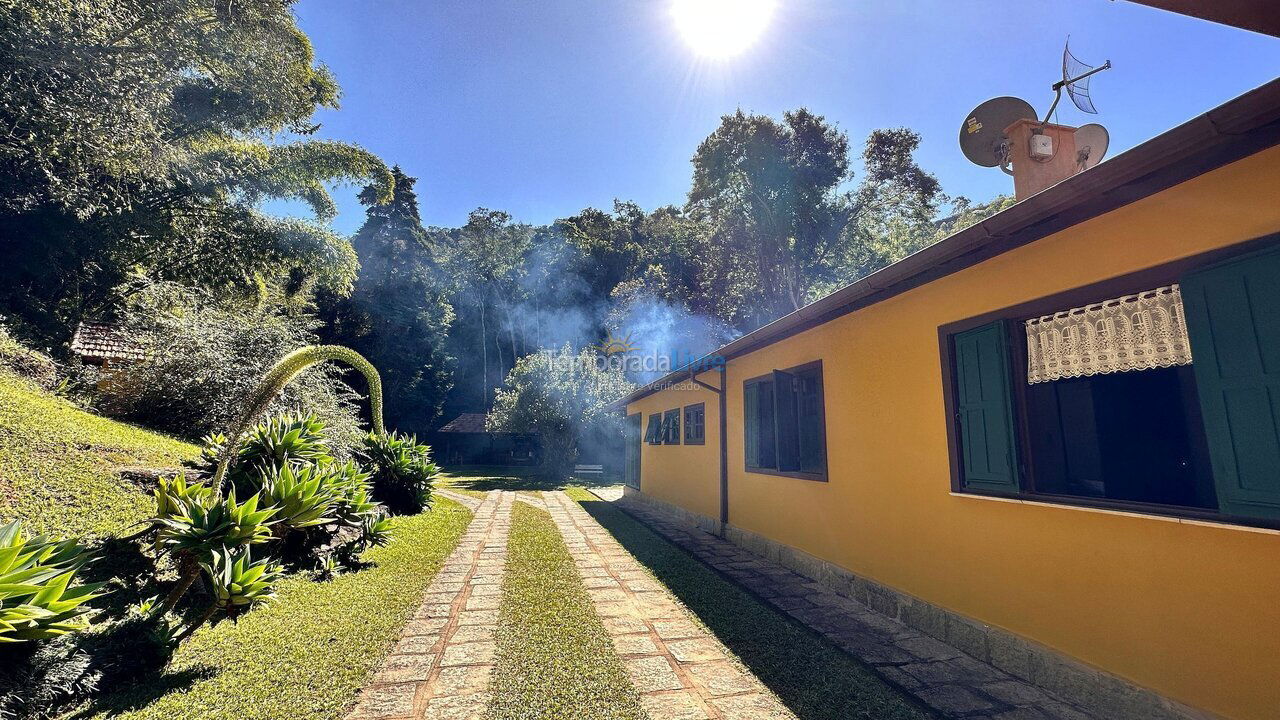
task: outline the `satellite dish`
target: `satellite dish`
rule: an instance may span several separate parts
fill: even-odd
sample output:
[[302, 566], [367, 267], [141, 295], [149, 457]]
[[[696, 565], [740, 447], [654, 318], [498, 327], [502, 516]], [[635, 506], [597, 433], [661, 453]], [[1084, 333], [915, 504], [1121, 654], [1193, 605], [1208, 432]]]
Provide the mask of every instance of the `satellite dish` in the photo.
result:
[[1091, 123], [1077, 128], [1074, 135], [1077, 152], [1077, 163], [1081, 170], [1088, 169], [1098, 164], [1104, 157], [1109, 145], [1109, 133], [1101, 124]]
[[971, 162], [984, 167], [994, 167], [1004, 165], [1008, 157], [1007, 140], [1004, 129], [1019, 119], [1038, 119], [1034, 108], [1024, 100], [1014, 97], [1005, 96], [991, 99], [982, 103], [969, 113], [962, 125], [959, 135], [959, 143], [964, 154]]

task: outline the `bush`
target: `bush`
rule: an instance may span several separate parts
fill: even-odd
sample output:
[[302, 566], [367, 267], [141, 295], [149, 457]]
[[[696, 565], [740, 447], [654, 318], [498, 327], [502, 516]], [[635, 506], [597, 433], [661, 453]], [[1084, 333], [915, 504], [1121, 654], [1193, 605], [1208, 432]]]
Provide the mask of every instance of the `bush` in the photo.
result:
[[21, 521], [14, 521], [0, 527], [0, 644], [51, 638], [87, 628], [89, 608], [84, 604], [96, 597], [100, 584], [72, 586], [75, 574], [88, 560], [87, 550], [72, 540], [54, 542], [38, 536], [27, 538], [21, 533]]
[[44, 389], [52, 388], [58, 381], [57, 367], [53, 360], [46, 355], [26, 347], [13, 338], [4, 327], [0, 325], [0, 368], [32, 381]]
[[[217, 305], [194, 291], [160, 283], [141, 293], [125, 314], [124, 325], [148, 347], [149, 360], [110, 371], [97, 388], [96, 406], [104, 413], [188, 438], [196, 438], [227, 429], [240, 413], [243, 404], [262, 376], [283, 354], [314, 341], [317, 322], [306, 314], [289, 315], [261, 307], [242, 310]], [[312, 413], [324, 424], [339, 456], [360, 440], [358, 397], [342, 380], [341, 369], [328, 364], [312, 367], [285, 389], [269, 409], [275, 413], [297, 411]]]
[[429, 447], [416, 443], [416, 437], [393, 432], [385, 434], [371, 433], [366, 436], [362, 447], [358, 452], [359, 456], [367, 465], [371, 473], [373, 497], [394, 513], [409, 514], [420, 512], [430, 504], [434, 482], [439, 473], [438, 467], [431, 461]]

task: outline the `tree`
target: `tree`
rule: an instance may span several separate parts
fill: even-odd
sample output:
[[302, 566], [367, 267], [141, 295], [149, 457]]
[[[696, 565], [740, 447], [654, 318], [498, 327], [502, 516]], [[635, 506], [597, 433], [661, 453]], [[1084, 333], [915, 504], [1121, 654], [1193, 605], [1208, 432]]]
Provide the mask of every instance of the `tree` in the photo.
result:
[[765, 116], [737, 113], [723, 117], [720, 127], [701, 143], [693, 159], [694, 176], [686, 207], [692, 218], [708, 225], [721, 258], [710, 270], [714, 285], [740, 296], [735, 317], [725, 318], [746, 331], [803, 306], [815, 298], [815, 288], [825, 283], [850, 280], [883, 258], [861, 246], [880, 229], [895, 222], [914, 223], [931, 219], [943, 197], [937, 179], [920, 169], [911, 158], [920, 136], [907, 129], [873, 131], [862, 153], [866, 174], [856, 191], [842, 191], [843, 185], [852, 179], [847, 135], [804, 108], [784, 114], [782, 123]]
[[[345, 293], [355, 276], [357, 262], [349, 244], [325, 226], [335, 208], [325, 189], [326, 182], [373, 180], [383, 198], [391, 196], [391, 177], [379, 159], [356, 146], [310, 138], [317, 128], [309, 119], [318, 107], [336, 107], [338, 88], [328, 71], [316, 65], [310, 42], [298, 28], [288, 1], [120, 0], [108, 3], [68, 3], [52, 0], [0, 4], [0, 74], [6, 89], [0, 101], [0, 157], [7, 171], [0, 176], [0, 310], [20, 319], [27, 333], [51, 344], [61, 343], [80, 316], [105, 312], [146, 281], [173, 280], [229, 297], [253, 297], [269, 286], [297, 286], [302, 279]], [[295, 198], [310, 204], [315, 220], [276, 219], [257, 210], [267, 198]]]
[[[477, 389], [476, 405], [488, 408], [491, 390], [498, 384], [506, 369], [512, 367], [521, 354], [516, 332], [514, 307], [519, 300], [520, 280], [532, 243], [534, 231], [530, 226], [514, 222], [510, 215], [504, 212], [478, 208], [470, 213], [467, 224], [458, 229], [433, 231], [429, 240], [451, 285], [453, 305], [459, 316], [457, 327], [462, 331], [452, 335], [456, 357], [480, 358], [479, 376], [469, 378], [469, 386]], [[497, 367], [497, 373], [491, 373], [491, 346]], [[503, 363], [503, 352], [509, 352], [509, 363]]]
[[606, 407], [633, 389], [620, 370], [607, 366], [591, 348], [574, 352], [568, 344], [557, 350], [547, 350], [520, 358], [507, 377], [504, 387], [497, 392], [493, 408], [488, 415], [487, 425], [490, 430], [537, 433], [542, 454], [543, 470], [550, 479], [561, 480], [570, 475], [582, 449], [598, 443], [607, 445], [610, 440], [621, 436], [621, 419]]
[[360, 261], [360, 271], [351, 298], [325, 296], [321, 311], [328, 324], [326, 334], [332, 342], [348, 345], [365, 356], [380, 370], [386, 391], [386, 422], [407, 432], [424, 433], [438, 420], [451, 385], [455, 360], [447, 352], [447, 336], [454, 317], [439, 270], [429, 246], [419, 213], [414, 179], [397, 167], [393, 167], [394, 191], [390, 202], [380, 202], [378, 188], [370, 185], [359, 196], [366, 208], [367, 219], [351, 240]]

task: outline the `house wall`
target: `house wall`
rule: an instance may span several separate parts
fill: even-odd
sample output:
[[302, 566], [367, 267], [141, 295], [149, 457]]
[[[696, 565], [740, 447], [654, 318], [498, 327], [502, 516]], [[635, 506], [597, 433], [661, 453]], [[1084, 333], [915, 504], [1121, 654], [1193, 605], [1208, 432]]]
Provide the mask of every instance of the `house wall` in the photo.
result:
[[[1280, 706], [1280, 532], [1136, 514], [952, 494], [937, 328], [952, 322], [1280, 231], [1280, 148], [1273, 148], [729, 362], [727, 410], [730, 524], [793, 547], [909, 595], [1023, 636], [1179, 701], [1229, 717], [1273, 718]], [[741, 383], [747, 378], [819, 359], [823, 361], [829, 482], [820, 482], [745, 472]], [[713, 517], [711, 433], [701, 463], [663, 462], [646, 446], [642, 492]], [[647, 412], [675, 405], [665, 391], [633, 403]]]
[[[719, 455], [720, 445], [719, 418], [719, 396], [711, 390], [685, 382], [678, 387], [644, 398], [628, 407], [628, 414], [642, 411], [641, 429], [642, 437], [651, 414], [661, 415], [665, 411], [701, 402], [705, 404], [705, 445], [649, 445], [642, 442], [641, 459], [641, 491], [653, 497], [710, 518], [718, 518], [720, 497]], [[698, 379], [715, 387], [720, 386], [719, 370], [701, 374]], [[681, 436], [684, 432], [682, 415]]]

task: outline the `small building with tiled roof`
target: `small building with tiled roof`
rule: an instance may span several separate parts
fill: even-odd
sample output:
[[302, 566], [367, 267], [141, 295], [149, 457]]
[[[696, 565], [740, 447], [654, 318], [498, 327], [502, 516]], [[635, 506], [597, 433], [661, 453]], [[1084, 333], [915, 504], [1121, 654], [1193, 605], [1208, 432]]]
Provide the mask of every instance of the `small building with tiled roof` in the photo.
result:
[[435, 434], [433, 445], [435, 449], [437, 461], [446, 466], [471, 465], [532, 466], [539, 464], [540, 456], [537, 435], [533, 433], [521, 433], [490, 431], [486, 430], [486, 415], [482, 413], [462, 413], [443, 425]]
[[133, 336], [119, 326], [101, 322], [83, 322], [78, 327], [71, 342], [70, 351], [86, 363], [107, 367], [120, 364], [137, 362], [147, 359], [145, 347]]

